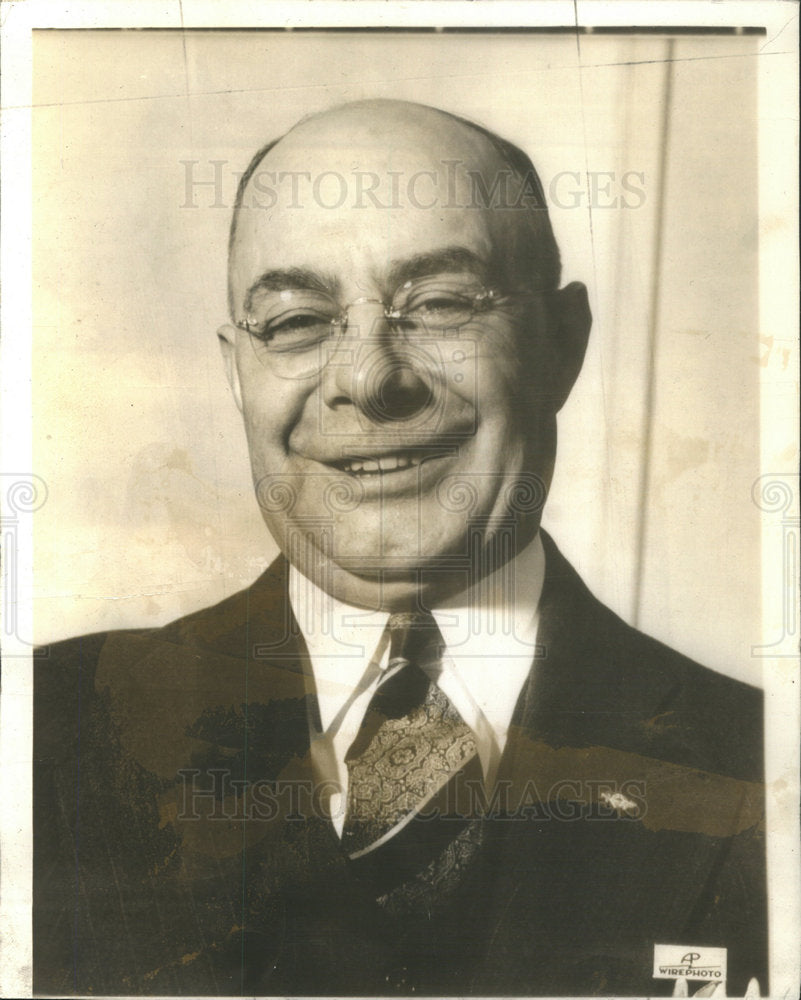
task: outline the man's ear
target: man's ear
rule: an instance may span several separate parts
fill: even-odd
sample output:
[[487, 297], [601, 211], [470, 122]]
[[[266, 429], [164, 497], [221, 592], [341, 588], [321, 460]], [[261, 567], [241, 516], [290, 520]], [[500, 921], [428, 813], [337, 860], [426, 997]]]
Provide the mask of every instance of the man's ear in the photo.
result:
[[238, 408], [241, 413], [243, 409], [241, 388], [236, 357], [236, 347], [237, 329], [228, 323], [219, 328], [217, 332], [227, 378]]
[[555, 412], [561, 409], [570, 393], [582, 367], [588, 341], [592, 320], [586, 287], [578, 282], [573, 282], [554, 293], [552, 309], [553, 333], [553, 346], [558, 362], [555, 391]]

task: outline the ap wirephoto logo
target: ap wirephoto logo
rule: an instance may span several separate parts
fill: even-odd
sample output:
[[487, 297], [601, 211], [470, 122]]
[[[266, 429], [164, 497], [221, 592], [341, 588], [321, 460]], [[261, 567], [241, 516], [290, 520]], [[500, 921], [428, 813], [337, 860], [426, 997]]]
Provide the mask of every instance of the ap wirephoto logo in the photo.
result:
[[681, 978], [725, 983], [727, 970], [727, 948], [654, 944], [654, 963], [653, 978], [668, 979], [676, 979]]

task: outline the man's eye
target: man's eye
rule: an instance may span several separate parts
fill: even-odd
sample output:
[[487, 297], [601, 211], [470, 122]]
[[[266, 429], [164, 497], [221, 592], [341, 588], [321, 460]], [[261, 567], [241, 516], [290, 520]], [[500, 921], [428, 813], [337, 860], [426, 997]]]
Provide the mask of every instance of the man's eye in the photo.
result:
[[332, 321], [329, 317], [314, 313], [299, 313], [284, 318], [279, 321], [270, 324], [270, 328], [276, 333], [289, 334], [310, 329], [315, 329], [323, 327], [330, 327]]
[[441, 294], [437, 295], [429, 295], [415, 302], [411, 308], [418, 310], [435, 312], [450, 309], [458, 308], [464, 304], [466, 300], [450, 295]]
[[274, 319], [268, 319], [254, 326], [252, 333], [272, 350], [296, 350], [313, 346], [332, 334], [332, 317], [320, 313], [307, 311], [285, 314]]
[[455, 325], [470, 318], [473, 303], [468, 298], [452, 294], [432, 292], [428, 294], [412, 297], [401, 311], [411, 318], [416, 318], [429, 323]]

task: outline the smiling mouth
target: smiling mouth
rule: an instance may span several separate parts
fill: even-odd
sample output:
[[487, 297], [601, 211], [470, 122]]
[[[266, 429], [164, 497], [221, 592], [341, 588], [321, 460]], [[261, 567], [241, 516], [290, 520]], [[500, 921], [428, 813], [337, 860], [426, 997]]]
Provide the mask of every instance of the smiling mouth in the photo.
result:
[[418, 466], [425, 460], [436, 457], [440, 457], [449, 452], [445, 449], [434, 450], [401, 451], [386, 455], [361, 458], [351, 457], [326, 463], [349, 475], [360, 477], [376, 477], [390, 475]]

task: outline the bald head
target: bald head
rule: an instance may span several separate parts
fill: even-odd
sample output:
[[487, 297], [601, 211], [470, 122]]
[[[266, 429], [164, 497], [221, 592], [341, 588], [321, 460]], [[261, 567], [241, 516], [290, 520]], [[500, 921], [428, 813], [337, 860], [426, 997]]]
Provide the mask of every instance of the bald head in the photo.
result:
[[[559, 287], [559, 259], [537, 175], [524, 153], [478, 126], [432, 108], [395, 101], [369, 101], [337, 107], [305, 120], [257, 154], [241, 183], [231, 238], [229, 280], [232, 321], [218, 331], [228, 378], [245, 423], [253, 474], [265, 521], [277, 542], [303, 574], [354, 606], [399, 609], [454, 593], [465, 585], [461, 569], [451, 569], [474, 545], [472, 532], [480, 530], [487, 552], [479, 561], [487, 569], [506, 554], [494, 550], [510, 523], [515, 523], [514, 550], [526, 545], [538, 528], [541, 503], [521, 512], [512, 501], [524, 480], [544, 499], [552, 472], [556, 445], [556, 416], [580, 369], [590, 321], [584, 286]], [[470, 514], [448, 501], [454, 483], [464, 483], [471, 496]], [[277, 509], [273, 487], [288, 503]]]
[[[492, 268], [511, 283], [549, 289], [558, 287], [560, 274], [559, 252], [549, 220], [542, 187], [531, 160], [522, 150], [481, 126], [444, 111], [416, 103], [391, 100], [366, 100], [338, 106], [303, 119], [283, 136], [269, 142], [255, 154], [238, 187], [231, 228], [229, 262], [231, 266], [252, 241], [254, 228], [264, 230], [288, 217], [280, 211], [286, 207], [296, 218], [308, 203], [330, 210], [350, 212], [355, 228], [365, 211], [386, 211], [388, 228], [400, 210], [484, 214], [494, 242]], [[237, 305], [229, 271], [229, 302], [233, 316]]]

